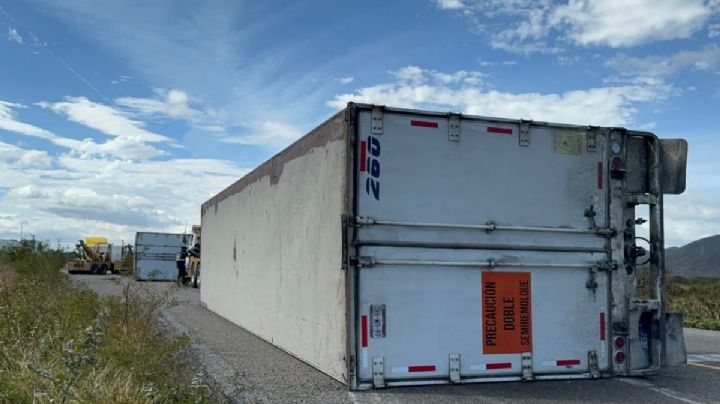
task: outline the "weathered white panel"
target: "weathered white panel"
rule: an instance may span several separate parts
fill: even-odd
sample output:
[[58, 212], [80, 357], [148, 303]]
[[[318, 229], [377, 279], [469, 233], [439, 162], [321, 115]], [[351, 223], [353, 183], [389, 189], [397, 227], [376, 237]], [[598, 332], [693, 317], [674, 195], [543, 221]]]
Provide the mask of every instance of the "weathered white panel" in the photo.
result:
[[295, 145], [258, 169], [246, 178], [258, 177], [245, 182], [241, 181], [204, 204], [202, 218], [202, 238], [203, 242], [201, 300], [211, 310], [342, 381], [346, 380], [346, 320], [345, 273], [341, 268], [342, 251], [341, 220], [345, 204], [346, 145], [343, 136], [343, 116], [339, 115], [325, 124], [316, 140]]

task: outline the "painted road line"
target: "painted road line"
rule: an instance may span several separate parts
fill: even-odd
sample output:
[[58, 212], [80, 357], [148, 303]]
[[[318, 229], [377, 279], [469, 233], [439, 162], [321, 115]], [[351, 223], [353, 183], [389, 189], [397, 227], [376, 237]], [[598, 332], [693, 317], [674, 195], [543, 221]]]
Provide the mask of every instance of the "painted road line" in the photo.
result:
[[690, 354], [692, 355], [687, 355], [687, 358], [689, 362], [720, 362], [720, 354]]
[[662, 388], [644, 380], [632, 378], [616, 378], [615, 380], [640, 387], [644, 387], [650, 390], [671, 398], [690, 404], [702, 404], [701, 402], [697, 401], [684, 397], [681, 393], [669, 388]]
[[708, 368], [720, 371], [720, 366], [714, 366], [702, 363], [694, 362], [688, 362], [689, 365], [700, 367]]

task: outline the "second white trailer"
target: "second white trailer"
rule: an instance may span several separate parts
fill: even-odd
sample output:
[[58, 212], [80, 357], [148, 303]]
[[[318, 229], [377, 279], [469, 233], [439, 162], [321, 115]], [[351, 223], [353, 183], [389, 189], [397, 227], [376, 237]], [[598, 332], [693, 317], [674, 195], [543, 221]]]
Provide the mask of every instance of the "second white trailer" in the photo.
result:
[[[665, 313], [662, 213], [662, 194], [683, 192], [687, 144], [682, 140], [660, 140], [653, 134], [623, 129], [545, 123], [350, 104], [338, 114], [210, 200], [202, 206], [203, 272], [200, 300], [212, 310], [355, 389], [403, 385], [642, 375], [685, 360], [680, 320]], [[649, 205], [650, 236], [648, 252], [636, 243], [635, 206]], [[652, 284], [648, 290], [636, 288], [637, 257], [644, 255], [650, 263]]]
[[148, 281], [176, 281], [178, 274], [176, 263], [176, 256], [187, 243], [191, 235], [185, 234], [164, 233], [152, 232], [137, 232], [135, 239], [135, 275], [137, 280]]

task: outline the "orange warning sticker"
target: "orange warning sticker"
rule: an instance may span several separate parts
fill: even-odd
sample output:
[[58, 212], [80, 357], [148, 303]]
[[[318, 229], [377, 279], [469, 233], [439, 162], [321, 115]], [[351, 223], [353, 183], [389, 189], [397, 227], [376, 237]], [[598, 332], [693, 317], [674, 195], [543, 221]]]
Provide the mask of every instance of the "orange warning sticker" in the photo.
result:
[[531, 281], [530, 272], [482, 272], [482, 308], [483, 354], [512, 354], [532, 351]]

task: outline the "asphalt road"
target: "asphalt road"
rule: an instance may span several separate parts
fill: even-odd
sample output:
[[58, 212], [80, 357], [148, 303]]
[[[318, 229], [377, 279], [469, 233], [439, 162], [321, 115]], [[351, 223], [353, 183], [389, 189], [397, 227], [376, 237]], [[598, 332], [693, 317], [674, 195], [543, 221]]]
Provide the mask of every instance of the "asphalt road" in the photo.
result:
[[[689, 363], [680, 367], [662, 370], [658, 375], [645, 378], [622, 378], [595, 380], [549, 381], [526, 383], [488, 383], [457, 386], [433, 386], [402, 388], [362, 392], [348, 392], [344, 386], [299, 360], [200, 306], [198, 289], [176, 288], [174, 295], [178, 303], [164, 311], [163, 317], [169, 328], [191, 338], [191, 351], [224, 392], [230, 402], [275, 403], [431, 403], [443, 402], [464, 403], [518, 403], [527, 402], [550, 403], [564, 402], [603, 403], [720, 403], [720, 332], [690, 329], [684, 329]], [[113, 276], [72, 275], [76, 280], [81, 281], [100, 294], [106, 295], [119, 292], [122, 281]], [[169, 288], [175, 288], [174, 283], [138, 283], [137, 286], [160, 291]]]

